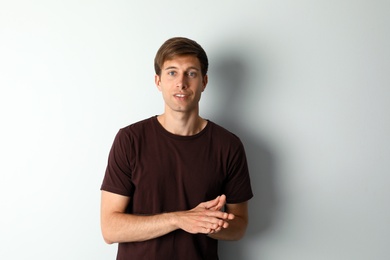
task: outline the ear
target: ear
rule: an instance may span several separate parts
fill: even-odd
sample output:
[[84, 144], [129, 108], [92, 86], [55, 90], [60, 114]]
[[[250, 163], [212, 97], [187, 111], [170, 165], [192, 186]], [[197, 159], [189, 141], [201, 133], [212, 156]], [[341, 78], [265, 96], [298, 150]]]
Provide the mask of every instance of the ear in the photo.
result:
[[160, 76], [156, 74], [155, 77], [155, 83], [156, 87], [160, 90], [158, 91], [161, 91], [161, 81]]
[[208, 75], [205, 75], [203, 78], [203, 86], [202, 93], [204, 91], [207, 85], [208, 81]]

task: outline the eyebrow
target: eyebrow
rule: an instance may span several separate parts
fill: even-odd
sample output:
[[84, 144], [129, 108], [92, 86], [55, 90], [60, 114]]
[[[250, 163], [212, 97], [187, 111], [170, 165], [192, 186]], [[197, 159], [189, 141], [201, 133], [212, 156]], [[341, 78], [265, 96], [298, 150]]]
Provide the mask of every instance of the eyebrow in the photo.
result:
[[[178, 69], [178, 68], [174, 66], [170, 66], [164, 69], [165, 70]], [[196, 67], [190, 66], [192, 67], [188, 67], [186, 70], [194, 69], [195, 70], [200, 71], [200, 69]]]

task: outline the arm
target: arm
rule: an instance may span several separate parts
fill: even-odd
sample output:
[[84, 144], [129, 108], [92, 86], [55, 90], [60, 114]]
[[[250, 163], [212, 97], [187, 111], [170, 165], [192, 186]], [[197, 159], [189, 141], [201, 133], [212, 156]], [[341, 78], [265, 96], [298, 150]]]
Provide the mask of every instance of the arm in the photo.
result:
[[143, 241], [159, 237], [178, 229], [182, 229], [192, 234], [200, 233], [207, 234], [211, 232], [228, 226], [227, 220], [233, 218], [233, 215], [228, 213], [214, 210], [211, 208], [222, 207], [220, 197], [210, 201], [201, 203], [192, 210], [186, 211], [157, 214], [158, 215], [143, 216], [124, 213], [131, 198], [123, 196], [105, 191], [102, 191], [101, 204], [101, 226], [104, 239], [107, 243]]
[[226, 204], [225, 211], [229, 213], [234, 215], [234, 219], [228, 221], [228, 227], [223, 229], [217, 230], [213, 233], [209, 234], [209, 236], [215, 239], [228, 240], [237, 240], [241, 239], [244, 235], [248, 224], [248, 202], [242, 202], [244, 203], [232, 204]]

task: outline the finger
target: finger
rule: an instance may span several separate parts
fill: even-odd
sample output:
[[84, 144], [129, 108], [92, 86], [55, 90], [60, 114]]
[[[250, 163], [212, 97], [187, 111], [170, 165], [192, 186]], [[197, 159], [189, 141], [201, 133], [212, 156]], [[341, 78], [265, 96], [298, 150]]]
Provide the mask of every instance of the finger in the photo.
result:
[[[211, 201], [210, 201], [206, 203], [209, 203], [206, 208], [208, 209], [215, 210], [221, 210], [226, 203], [226, 196], [224, 195], [220, 195], [215, 199]], [[213, 203], [210, 203], [211, 202]]]
[[202, 203], [203, 205], [206, 209], [210, 209], [214, 208], [219, 204], [220, 196], [217, 196], [215, 199]]
[[233, 220], [235, 217], [235, 215], [231, 213], [228, 213], [228, 218], [226, 219]]
[[230, 220], [234, 219], [235, 216], [233, 214], [221, 211], [209, 210], [208, 209], [205, 213], [206, 216], [209, 217], [222, 220]]
[[222, 226], [224, 228], [228, 228], [229, 224], [228, 222], [224, 222]]
[[221, 231], [222, 229], [222, 227], [219, 227], [215, 229], [214, 228], [213, 233], [217, 233]]
[[218, 204], [215, 206], [215, 210], [221, 210], [224, 206], [226, 203], [226, 197], [223, 193], [221, 196], [219, 196]]
[[205, 223], [202, 223], [200, 227], [198, 228], [200, 228], [200, 232], [205, 233], [211, 233], [215, 231], [213, 230], [221, 229], [224, 224], [223, 222], [222, 225], [220, 225], [216, 223], [203, 222]]
[[226, 196], [227, 195], [223, 194], [221, 195], [220, 196], [220, 202], [224, 204], [226, 203]]

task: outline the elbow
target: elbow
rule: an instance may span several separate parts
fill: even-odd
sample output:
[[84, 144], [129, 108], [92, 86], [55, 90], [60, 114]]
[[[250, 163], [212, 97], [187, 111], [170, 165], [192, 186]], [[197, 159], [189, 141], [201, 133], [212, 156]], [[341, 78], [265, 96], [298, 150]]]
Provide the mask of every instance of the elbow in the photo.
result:
[[106, 244], [112, 244], [115, 242], [109, 237], [111, 236], [109, 236], [104, 232], [102, 232], [103, 239]]
[[117, 241], [114, 240], [112, 235], [106, 227], [102, 226], [101, 228], [103, 239], [106, 244], [113, 244]]
[[235, 241], [237, 241], [241, 239], [245, 236], [246, 228], [243, 228], [245, 229], [239, 231], [233, 239]]
[[245, 233], [246, 229], [244, 227], [243, 229], [239, 229], [237, 230], [229, 236], [226, 240], [235, 241], [241, 240], [245, 235]]
[[114, 242], [104, 237], [103, 238], [106, 244], [113, 244]]

